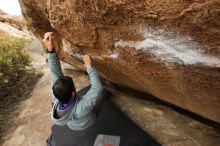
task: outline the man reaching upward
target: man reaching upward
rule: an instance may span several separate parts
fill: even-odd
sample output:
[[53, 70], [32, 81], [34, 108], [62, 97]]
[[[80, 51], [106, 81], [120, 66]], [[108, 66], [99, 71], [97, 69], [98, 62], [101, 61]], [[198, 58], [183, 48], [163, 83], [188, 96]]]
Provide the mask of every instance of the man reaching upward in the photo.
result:
[[86, 67], [90, 80], [91, 84], [91, 88], [89, 90], [82, 98], [77, 95], [75, 87], [72, 78], [68, 76], [63, 76], [61, 69], [60, 62], [53, 44], [53, 40], [52, 36], [53, 32], [47, 32], [44, 37], [43, 41], [47, 49], [48, 59], [49, 68], [51, 76], [52, 92], [52, 96], [53, 100], [52, 102], [53, 106], [51, 118], [53, 123], [62, 126], [67, 125], [70, 129], [75, 130], [83, 130], [93, 125], [96, 118], [95, 114], [93, 109], [96, 104], [97, 100], [100, 96], [99, 96], [103, 88], [97, 73], [95, 69], [91, 65], [91, 61], [90, 56], [87, 55], [83, 56], [84, 66]]

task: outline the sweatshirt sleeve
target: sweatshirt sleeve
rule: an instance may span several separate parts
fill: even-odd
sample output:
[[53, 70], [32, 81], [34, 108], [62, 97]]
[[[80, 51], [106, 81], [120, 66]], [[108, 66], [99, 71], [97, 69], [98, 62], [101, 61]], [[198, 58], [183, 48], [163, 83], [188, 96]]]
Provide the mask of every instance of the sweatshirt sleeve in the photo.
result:
[[76, 116], [79, 118], [84, 116], [91, 112], [95, 105], [100, 93], [101, 92], [103, 88], [101, 82], [95, 69], [93, 68], [86, 69], [89, 76], [91, 84], [90, 90], [86, 93], [78, 103], [76, 109]]
[[[51, 77], [51, 89], [52, 87], [56, 81], [58, 79], [63, 76], [63, 74], [61, 68], [60, 62], [58, 57], [56, 53], [48, 53], [48, 61], [49, 69]], [[51, 90], [52, 94], [52, 100], [54, 104], [55, 99], [56, 99], [52, 91]]]

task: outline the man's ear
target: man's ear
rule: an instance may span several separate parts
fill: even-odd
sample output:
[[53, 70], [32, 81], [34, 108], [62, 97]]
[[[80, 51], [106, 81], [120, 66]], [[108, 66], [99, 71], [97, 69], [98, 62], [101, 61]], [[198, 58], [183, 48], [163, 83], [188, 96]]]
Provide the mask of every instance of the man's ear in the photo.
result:
[[75, 97], [76, 94], [73, 90], [72, 95], [72, 97]]

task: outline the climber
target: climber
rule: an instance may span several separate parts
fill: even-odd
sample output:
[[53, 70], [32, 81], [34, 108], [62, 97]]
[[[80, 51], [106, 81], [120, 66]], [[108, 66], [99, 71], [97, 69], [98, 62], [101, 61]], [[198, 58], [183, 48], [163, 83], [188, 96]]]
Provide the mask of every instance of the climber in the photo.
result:
[[53, 32], [47, 32], [44, 36], [43, 42], [47, 50], [49, 68], [51, 76], [52, 92], [52, 113], [51, 118], [53, 123], [62, 126], [66, 125], [72, 130], [82, 130], [86, 129], [94, 124], [96, 117], [94, 110], [93, 110], [99, 98], [101, 98], [100, 94], [101, 94], [103, 88], [97, 73], [95, 69], [92, 67], [91, 62], [90, 56], [87, 55], [83, 56], [84, 66], [85, 66], [91, 82], [91, 86], [87, 93], [84, 96], [80, 97], [77, 95], [75, 87], [72, 78], [68, 76], [64, 76], [61, 70], [60, 62], [58, 58], [57, 51], [60, 51], [54, 48], [53, 41]]

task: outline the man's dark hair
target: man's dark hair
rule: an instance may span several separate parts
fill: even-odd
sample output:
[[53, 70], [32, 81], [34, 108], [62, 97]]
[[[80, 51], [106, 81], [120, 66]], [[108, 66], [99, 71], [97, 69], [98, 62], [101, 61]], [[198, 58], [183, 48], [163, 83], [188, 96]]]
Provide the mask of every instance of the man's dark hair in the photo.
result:
[[61, 103], [66, 104], [69, 102], [72, 96], [72, 92], [75, 92], [75, 88], [72, 78], [68, 76], [64, 76], [60, 78], [54, 83], [54, 84], [52, 88], [53, 92], [53, 93], [55, 96]]

